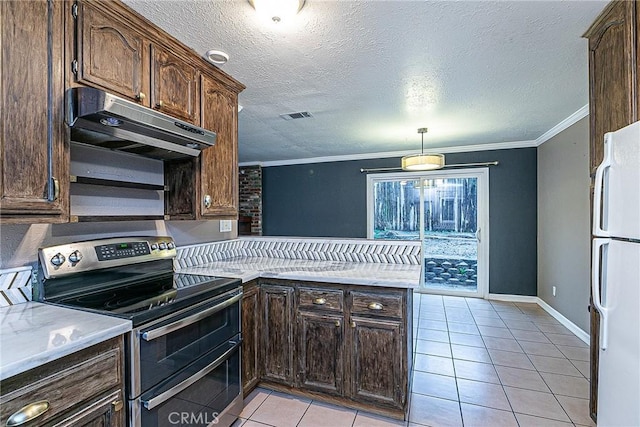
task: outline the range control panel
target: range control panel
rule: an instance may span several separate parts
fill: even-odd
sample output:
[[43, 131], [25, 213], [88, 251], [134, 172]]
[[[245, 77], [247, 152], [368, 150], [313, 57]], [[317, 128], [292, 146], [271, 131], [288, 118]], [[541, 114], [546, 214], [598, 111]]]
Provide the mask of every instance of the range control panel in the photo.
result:
[[122, 243], [96, 246], [95, 251], [99, 261], [114, 259], [119, 259], [151, 254], [148, 242], [126, 242]]
[[161, 259], [174, 258], [177, 253], [174, 241], [170, 237], [159, 236], [155, 237], [141, 237], [108, 239], [80, 242], [39, 249], [39, 257], [40, 265], [46, 278], [54, 278], [103, 268], [120, 266]]

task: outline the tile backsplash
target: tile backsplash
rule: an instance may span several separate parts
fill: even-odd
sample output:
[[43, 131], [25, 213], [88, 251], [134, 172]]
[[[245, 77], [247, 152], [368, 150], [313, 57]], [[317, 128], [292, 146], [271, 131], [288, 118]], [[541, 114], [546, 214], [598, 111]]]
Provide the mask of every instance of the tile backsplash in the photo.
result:
[[419, 241], [378, 241], [359, 239], [319, 239], [264, 237], [244, 237], [235, 240], [188, 246], [178, 248], [178, 255], [176, 261], [176, 267], [181, 268], [204, 264], [231, 258], [244, 257], [260, 257], [350, 262], [369, 263], [411, 264], [420, 265], [421, 246]]
[[32, 300], [32, 271], [31, 267], [19, 267], [16, 268], [0, 270], [0, 307], [24, 303]]

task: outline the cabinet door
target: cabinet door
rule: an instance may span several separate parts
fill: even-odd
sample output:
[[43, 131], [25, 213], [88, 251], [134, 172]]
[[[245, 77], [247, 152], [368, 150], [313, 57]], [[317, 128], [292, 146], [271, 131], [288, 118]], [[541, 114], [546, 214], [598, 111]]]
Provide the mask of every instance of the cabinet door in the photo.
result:
[[605, 133], [619, 129], [637, 120], [637, 107], [636, 102], [637, 82], [634, 46], [636, 42], [633, 37], [635, 33], [635, 1], [617, 1], [611, 3], [585, 35], [589, 38], [590, 96], [590, 165], [592, 174], [602, 161], [604, 147], [603, 138]]
[[263, 308], [262, 331], [262, 350], [264, 359], [262, 379], [293, 385], [293, 305], [293, 288], [284, 286], [262, 285], [261, 290], [261, 299]]
[[40, 215], [45, 222], [58, 222], [66, 219], [68, 200], [68, 160], [63, 121], [64, 95], [64, 82], [63, 63], [64, 59], [63, 40], [64, 19], [61, 2], [37, 0], [31, 1], [0, 1], [1, 74], [0, 91], [2, 106], [0, 110], [0, 210], [3, 222], [34, 222], [34, 216], [26, 219], [26, 215]]
[[243, 338], [242, 347], [242, 379], [243, 393], [245, 398], [257, 384], [259, 379], [259, 319], [260, 321], [259, 289], [255, 281], [245, 285], [242, 302], [242, 334]]
[[401, 321], [375, 320], [357, 317], [352, 317], [351, 328], [352, 333], [351, 348], [351, 398], [365, 402], [382, 404], [396, 408], [404, 408], [404, 402], [402, 378], [405, 367], [403, 347], [404, 340]]
[[156, 46], [152, 46], [151, 73], [151, 107], [162, 112], [194, 124], [199, 125], [198, 90], [198, 74], [196, 68], [167, 50]]
[[134, 101], [140, 101], [145, 105], [149, 105], [145, 93], [149, 87], [149, 80], [148, 55], [148, 50], [143, 36], [132, 28], [101, 9], [99, 4], [82, 1], [78, 3], [76, 50], [78, 65], [76, 81], [92, 87], [98, 87], [115, 94]]
[[74, 411], [51, 425], [58, 427], [72, 427], [76, 426], [85, 427], [123, 427], [125, 424], [125, 413], [122, 392], [118, 390], [99, 400], [88, 404]]
[[343, 316], [301, 312], [298, 313], [297, 356], [299, 363], [298, 383], [300, 388], [337, 395], [343, 395], [343, 385], [344, 359], [343, 352], [344, 344], [343, 340], [344, 326]]
[[237, 218], [238, 198], [237, 117], [238, 102], [236, 94], [226, 89], [215, 80], [202, 74], [201, 91], [202, 127], [217, 132], [216, 145], [203, 150], [201, 154], [202, 216], [232, 217]]

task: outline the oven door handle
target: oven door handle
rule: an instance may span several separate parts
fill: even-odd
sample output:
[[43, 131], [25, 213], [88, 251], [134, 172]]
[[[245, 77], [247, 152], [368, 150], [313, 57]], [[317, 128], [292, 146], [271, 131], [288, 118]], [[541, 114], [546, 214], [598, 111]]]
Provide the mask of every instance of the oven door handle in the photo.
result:
[[168, 390], [148, 400], [143, 400], [142, 403], [147, 410], [151, 410], [179, 393], [183, 391], [215, 369], [219, 366], [241, 345], [242, 340], [241, 338], [236, 341], [231, 341], [228, 343], [234, 343], [232, 347], [215, 360], [200, 371]]
[[143, 332], [141, 337], [146, 341], [150, 341], [187, 326], [192, 324], [209, 316], [239, 301], [242, 297], [242, 293], [239, 294], [203, 311], [184, 318], [158, 328]]

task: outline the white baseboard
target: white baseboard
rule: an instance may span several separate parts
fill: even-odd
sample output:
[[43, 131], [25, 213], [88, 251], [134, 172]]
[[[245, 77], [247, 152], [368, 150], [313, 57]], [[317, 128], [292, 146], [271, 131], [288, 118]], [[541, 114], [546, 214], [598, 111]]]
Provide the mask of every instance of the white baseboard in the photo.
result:
[[540, 298], [535, 296], [528, 296], [504, 294], [489, 294], [487, 299], [499, 301], [511, 302], [536, 303], [580, 339], [588, 345], [590, 345], [590, 335], [568, 319]]
[[537, 300], [537, 304], [541, 307], [579, 338], [588, 345], [590, 344], [590, 335], [568, 319], [563, 315], [552, 307], [538, 296]]
[[534, 303], [538, 303], [538, 297], [534, 296], [515, 295], [507, 294], [491, 294], [487, 295], [489, 300], [494, 300], [498, 301], [511, 302]]

